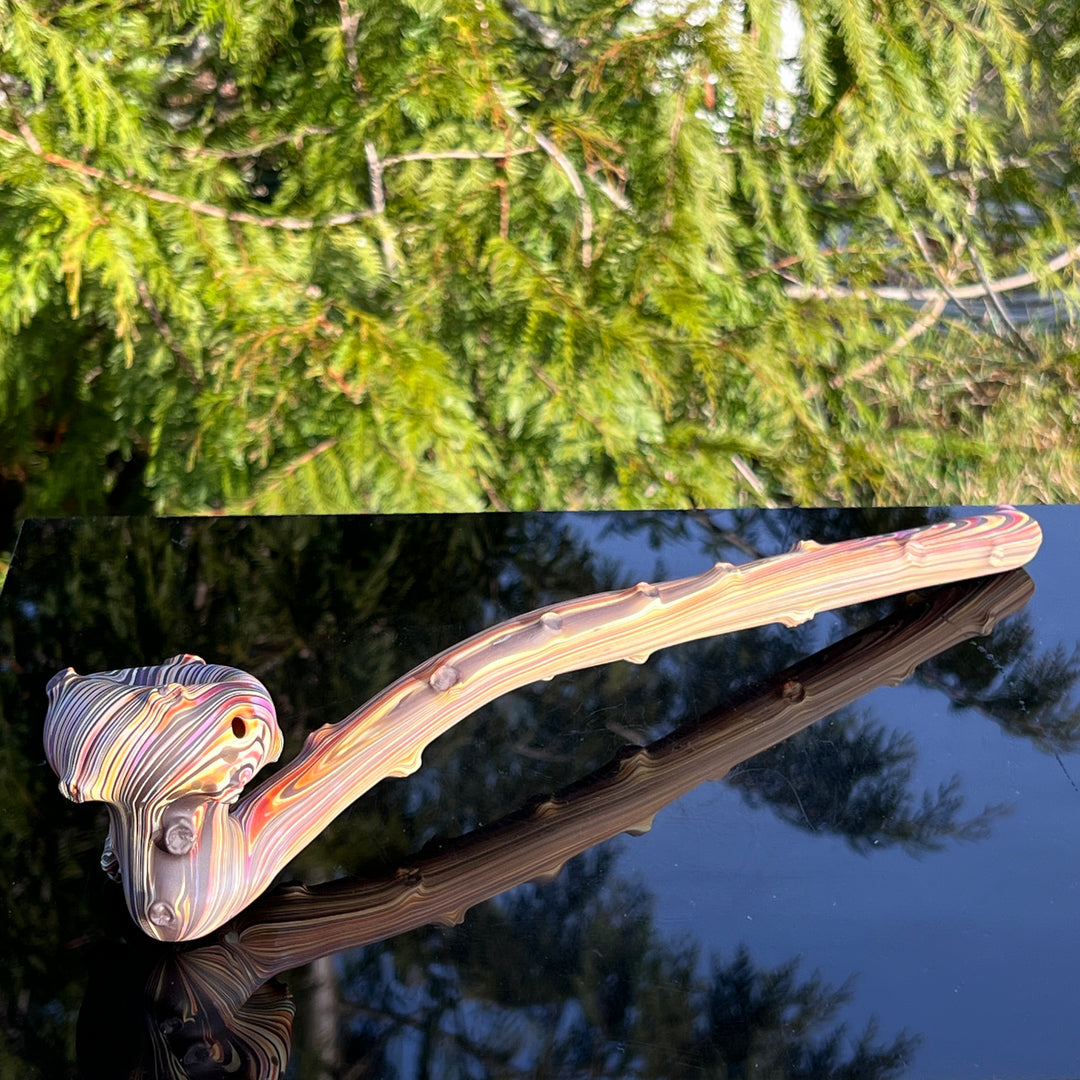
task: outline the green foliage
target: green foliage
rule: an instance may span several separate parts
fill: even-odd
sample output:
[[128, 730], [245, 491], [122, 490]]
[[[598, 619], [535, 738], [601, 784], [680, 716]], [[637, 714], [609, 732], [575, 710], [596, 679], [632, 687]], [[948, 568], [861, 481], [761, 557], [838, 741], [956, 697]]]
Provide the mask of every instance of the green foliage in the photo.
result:
[[[389, 2], [359, 13], [332, 1], [171, 0], [36, 4], [5, 0], [0, 5], [0, 472], [24, 490], [23, 513], [90, 511], [425, 510], [552, 506], [646, 507], [759, 502], [1042, 500], [1080, 495], [1074, 428], [1077, 373], [1072, 262], [1080, 232], [1075, 160], [1078, 28], [1068, 5], [849, 0], [652, 5], [596, 0], [550, 0], [529, 11], [506, 1]], [[1058, 306], [1054, 320], [1018, 321], [1002, 278], [1022, 273]]]

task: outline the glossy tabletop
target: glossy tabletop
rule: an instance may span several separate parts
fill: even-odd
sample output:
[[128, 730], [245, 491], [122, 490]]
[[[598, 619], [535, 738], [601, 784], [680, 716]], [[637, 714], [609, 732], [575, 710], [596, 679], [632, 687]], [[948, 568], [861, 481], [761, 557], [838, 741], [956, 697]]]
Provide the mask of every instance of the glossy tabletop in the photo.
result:
[[773, 624], [531, 684], [486, 706], [431, 744], [414, 775], [384, 781], [348, 809], [285, 869], [281, 884], [213, 936], [177, 947], [148, 940], [98, 865], [107, 826], [102, 806], [66, 802], [41, 750], [46, 682], [65, 666], [88, 672], [156, 663], [183, 651], [251, 672], [271, 691], [291, 759], [310, 730], [343, 717], [417, 663], [508, 616], [591, 592], [700, 573], [719, 560], [737, 563], [787, 550], [798, 540], [837, 541], [964, 515], [964, 509], [237, 519], [27, 521], [0, 602], [0, 828], [3, 874], [0, 1076], [445, 1077], [1071, 1077], [1080, 1058], [1074, 975], [1080, 963], [1080, 758], [1080, 507], [1031, 508], [1045, 539], [1026, 575], [846, 608], [794, 628]]

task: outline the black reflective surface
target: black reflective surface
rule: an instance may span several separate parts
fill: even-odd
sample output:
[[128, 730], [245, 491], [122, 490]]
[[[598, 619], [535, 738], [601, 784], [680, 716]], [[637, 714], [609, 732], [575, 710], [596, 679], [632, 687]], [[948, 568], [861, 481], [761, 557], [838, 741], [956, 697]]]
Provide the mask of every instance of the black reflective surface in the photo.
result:
[[[661, 810], [648, 835], [612, 840], [571, 861], [553, 881], [526, 885], [472, 910], [459, 925], [423, 928], [275, 973], [285, 938], [211, 941], [203, 950], [150, 947], [96, 866], [106, 829], [102, 810], [62, 799], [41, 750], [45, 681], [68, 663], [85, 672], [155, 662], [183, 650], [254, 672], [274, 695], [291, 758], [308, 729], [338, 719], [423, 658], [508, 615], [569, 597], [785, 550], [799, 537], [829, 541], [923, 523], [927, 511], [899, 511], [27, 522], [0, 602], [3, 724], [0, 730], [0, 823], [4, 900], [0, 1075], [327, 1076], [472, 1076], [1066, 1077], [1076, 1075], [1080, 793], [1077, 641], [1080, 637], [1080, 510], [1034, 509], [1046, 539], [1031, 567], [1035, 597], [990, 634], [928, 659], [907, 684], [870, 695]], [[339, 819], [288, 871], [300, 883], [386, 875], [435, 837], [469, 834], [602, 766], [628, 742], [647, 743], [898, 606], [885, 601], [824, 616], [796, 630], [774, 626], [669, 650], [640, 666], [621, 663], [525, 688], [487, 707], [434, 744], [412, 778], [386, 781]], [[319, 895], [340, 907], [349, 883]], [[347, 900], [363, 921], [364, 890]], [[281, 915], [267, 907], [251, 923]]]

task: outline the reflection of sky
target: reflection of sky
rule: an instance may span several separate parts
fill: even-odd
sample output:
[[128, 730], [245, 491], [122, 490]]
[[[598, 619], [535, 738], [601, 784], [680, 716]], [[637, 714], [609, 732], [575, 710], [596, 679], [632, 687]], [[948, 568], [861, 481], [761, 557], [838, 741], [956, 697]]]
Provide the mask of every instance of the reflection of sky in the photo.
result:
[[[909, 1077], [1002, 1078], [1074, 1076], [1080, 1053], [1075, 991], [1080, 954], [1080, 795], [1058, 761], [975, 713], [950, 711], [943, 695], [911, 685], [874, 692], [859, 703], [889, 728], [915, 733], [919, 752], [918, 785], [933, 788], [959, 773], [968, 816], [991, 804], [1009, 803], [1014, 813], [994, 821], [990, 840], [955, 845], [917, 860], [895, 849], [863, 857], [834, 837], [811, 838], [762, 809], [748, 810], [736, 793], [722, 784], [705, 785], [659, 815], [650, 834], [622, 842], [621, 872], [642, 875], [655, 893], [657, 927], [665, 937], [689, 937], [728, 960], [741, 942], [759, 965], [777, 966], [799, 955], [802, 978], [816, 970], [835, 987], [857, 972], [854, 1004], [843, 1014], [855, 1039], [872, 1013], [878, 1015], [880, 1041], [887, 1042], [903, 1028], [924, 1036]], [[1044, 546], [1030, 567], [1037, 593], [1026, 609], [1036, 628], [1033, 644], [1038, 653], [1062, 643], [1070, 654], [1080, 637], [1080, 570], [1075, 529], [1079, 512], [1069, 508], [1040, 508], [1032, 512], [1044, 527]], [[678, 563], [667, 550], [665, 572], [675, 575], [703, 570], [701, 560]], [[638, 547], [630, 576], [655, 576]], [[1080, 756], [1063, 758], [1064, 768], [1080, 786]]]

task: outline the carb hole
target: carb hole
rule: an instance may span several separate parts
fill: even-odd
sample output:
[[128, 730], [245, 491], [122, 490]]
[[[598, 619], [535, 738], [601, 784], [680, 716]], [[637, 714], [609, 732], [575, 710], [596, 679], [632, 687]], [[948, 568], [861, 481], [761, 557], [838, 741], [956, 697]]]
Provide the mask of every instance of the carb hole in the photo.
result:
[[244, 719], [238, 715], [232, 718], [231, 724], [232, 732], [236, 738], [243, 738], [246, 733], [246, 725]]

